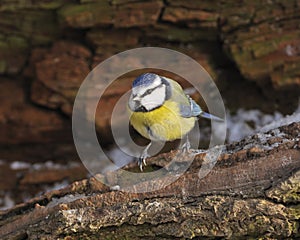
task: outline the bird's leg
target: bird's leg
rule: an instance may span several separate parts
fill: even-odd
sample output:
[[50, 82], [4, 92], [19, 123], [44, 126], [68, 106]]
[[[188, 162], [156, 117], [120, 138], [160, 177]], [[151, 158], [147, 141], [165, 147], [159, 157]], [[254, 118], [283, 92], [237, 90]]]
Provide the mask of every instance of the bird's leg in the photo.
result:
[[198, 154], [206, 152], [206, 150], [198, 149], [191, 149], [191, 145], [187, 134], [186, 137], [186, 142], [182, 145], [180, 149], [181, 149], [182, 153], [186, 153], [188, 152], [192, 154]]
[[186, 135], [186, 139], [185, 143], [180, 147], [182, 148], [180, 148], [182, 152], [188, 152], [190, 150], [191, 146], [188, 136], [189, 135]]
[[149, 156], [148, 151], [152, 143], [153, 142], [150, 142], [143, 151], [141, 155], [138, 160], [138, 164], [140, 168], [141, 171], [143, 171], [143, 165], [145, 165], [146, 167], [147, 163], [146, 165], [146, 160], [150, 155]]

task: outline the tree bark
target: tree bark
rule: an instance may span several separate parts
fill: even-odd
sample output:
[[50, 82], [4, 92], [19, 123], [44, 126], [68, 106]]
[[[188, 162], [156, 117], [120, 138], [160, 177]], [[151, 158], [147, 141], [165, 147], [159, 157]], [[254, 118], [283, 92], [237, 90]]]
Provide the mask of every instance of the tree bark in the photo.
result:
[[[76, 182], [61, 190], [56, 190], [0, 213], [0, 239], [143, 239], [206, 238], [225, 238], [242, 239], [246, 237], [283, 238], [295, 238], [300, 237], [299, 221], [300, 215], [300, 122], [280, 127], [265, 133], [259, 133], [238, 142], [224, 146], [214, 168], [203, 178], [198, 177], [200, 167], [205, 164], [205, 153], [198, 154], [189, 168], [177, 181], [162, 189], [153, 192], [137, 193], [132, 193], [113, 190], [94, 178]], [[149, 159], [148, 165], [155, 167], [164, 165], [177, 151], [173, 151]], [[125, 180], [117, 172], [117, 178], [109, 179], [109, 175], [103, 176], [108, 182], [117, 184]], [[147, 189], [148, 181], [138, 183]], [[137, 166], [126, 166], [126, 170], [131, 170]], [[162, 177], [157, 183], [164, 182], [167, 177]]]

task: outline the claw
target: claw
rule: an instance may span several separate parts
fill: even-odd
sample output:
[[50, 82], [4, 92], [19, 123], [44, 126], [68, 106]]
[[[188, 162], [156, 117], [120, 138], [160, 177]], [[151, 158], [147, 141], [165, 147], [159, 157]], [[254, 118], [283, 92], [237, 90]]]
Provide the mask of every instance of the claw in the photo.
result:
[[140, 157], [138, 160], [138, 166], [140, 167], [140, 171], [143, 171], [143, 163], [145, 166], [145, 159], [144, 159]]
[[146, 166], [147, 165], [146, 162], [147, 157], [150, 157], [148, 156], [141, 156], [138, 160], [138, 164], [139, 166], [141, 171], [143, 171], [143, 165]]
[[197, 149], [192, 149], [191, 146], [188, 136], [186, 136], [186, 141], [180, 148], [182, 154], [186, 154], [186, 153], [195, 155], [207, 152], [207, 150]]
[[186, 136], [186, 141], [181, 147], [182, 152], [188, 152], [191, 148], [191, 146], [188, 136]]
[[147, 166], [145, 165], [148, 165], [146, 163], [146, 159], [151, 156], [148, 153], [148, 149], [150, 148], [151, 144], [151, 142], [150, 142], [143, 151], [141, 155], [138, 160], [138, 164], [139, 166], [141, 171], [143, 171], [143, 165]]

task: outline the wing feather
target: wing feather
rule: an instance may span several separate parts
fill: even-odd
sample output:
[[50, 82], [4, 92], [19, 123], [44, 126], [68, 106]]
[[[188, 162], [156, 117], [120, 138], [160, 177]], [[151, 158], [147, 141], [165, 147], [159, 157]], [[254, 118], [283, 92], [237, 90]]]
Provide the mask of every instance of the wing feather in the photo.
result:
[[175, 81], [171, 79], [167, 78], [164, 79], [166, 79], [169, 81], [172, 86], [172, 97], [171, 95], [172, 100], [179, 103], [179, 107], [181, 116], [186, 118], [195, 117], [199, 116], [202, 112], [202, 110], [198, 104], [189, 96], [185, 94], [181, 86]]

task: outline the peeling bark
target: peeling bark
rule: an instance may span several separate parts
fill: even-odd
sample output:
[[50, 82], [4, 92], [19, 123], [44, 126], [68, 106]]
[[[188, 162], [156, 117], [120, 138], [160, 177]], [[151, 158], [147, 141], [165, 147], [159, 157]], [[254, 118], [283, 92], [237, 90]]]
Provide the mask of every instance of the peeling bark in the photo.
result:
[[[154, 192], [134, 193], [115, 191], [93, 178], [77, 182], [61, 190], [56, 190], [17, 206], [0, 214], [0, 239], [163, 239], [204, 237], [209, 238], [223, 237], [227, 238], [242, 239], [246, 237], [283, 238], [295, 238], [300, 237], [299, 223], [300, 213], [300, 142], [300, 123], [293, 123], [264, 133], [256, 134], [241, 141], [225, 146], [215, 166], [207, 176], [201, 179], [198, 178], [199, 169], [204, 163], [205, 153], [197, 155], [187, 172], [175, 182], [164, 188]], [[177, 151], [175, 151], [150, 158], [148, 162], [149, 167], [161, 166], [168, 162]], [[122, 174], [117, 173], [116, 177], [98, 176], [113, 184], [119, 184], [123, 181]], [[147, 188], [149, 181], [137, 183]], [[127, 166], [126, 170], [132, 170], [135, 166]], [[161, 181], [165, 180], [162, 176]]]

